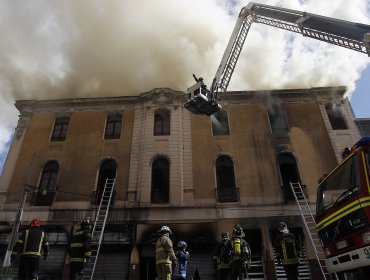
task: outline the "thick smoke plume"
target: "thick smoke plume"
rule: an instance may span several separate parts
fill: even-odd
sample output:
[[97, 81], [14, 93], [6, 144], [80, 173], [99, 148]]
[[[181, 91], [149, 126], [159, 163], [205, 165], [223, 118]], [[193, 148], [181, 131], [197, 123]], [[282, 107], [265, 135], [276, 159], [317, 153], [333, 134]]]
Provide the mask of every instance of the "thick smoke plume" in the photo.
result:
[[[193, 83], [192, 73], [203, 77], [207, 83], [211, 82], [230, 36], [240, 9], [249, 2], [234, 0], [96, 0], [35, 0], [31, 1], [1, 0], [0, 5], [0, 93], [0, 153], [4, 152], [16, 124], [18, 116], [13, 104], [17, 99], [50, 99], [105, 96], [134, 95], [159, 87], [169, 87], [176, 90], [184, 90]], [[262, 25], [254, 24], [251, 29], [228, 90], [252, 90], [345, 85], [352, 92], [361, 72], [369, 61], [365, 55]], [[365, 0], [336, 0], [332, 1], [312, 0], [270, 0], [262, 3], [369, 24], [369, 2]]]

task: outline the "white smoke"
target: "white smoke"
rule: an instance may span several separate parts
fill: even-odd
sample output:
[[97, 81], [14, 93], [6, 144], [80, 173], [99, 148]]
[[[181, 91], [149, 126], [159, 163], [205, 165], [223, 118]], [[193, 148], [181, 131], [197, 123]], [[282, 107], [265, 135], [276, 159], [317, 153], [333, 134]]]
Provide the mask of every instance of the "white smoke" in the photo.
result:
[[[204, 77], [207, 84], [212, 81], [241, 8], [247, 5], [248, 1], [232, 0], [94, 0], [35, 0], [31, 1], [1, 0], [0, 5], [0, 93], [0, 155], [5, 149], [5, 145], [14, 129], [18, 116], [13, 104], [17, 99], [47, 99], [104, 96], [133, 95], [158, 87], [168, 87], [178, 90], [184, 90], [193, 83], [192, 74]], [[369, 60], [365, 55], [263, 25], [255, 24], [251, 28], [228, 90], [252, 90], [343, 85], [349, 87], [348, 95], [354, 90], [356, 81]], [[351, 21], [369, 24], [369, 0], [334, 0], [330, 1], [314, 0], [273, 0], [259, 2]]]

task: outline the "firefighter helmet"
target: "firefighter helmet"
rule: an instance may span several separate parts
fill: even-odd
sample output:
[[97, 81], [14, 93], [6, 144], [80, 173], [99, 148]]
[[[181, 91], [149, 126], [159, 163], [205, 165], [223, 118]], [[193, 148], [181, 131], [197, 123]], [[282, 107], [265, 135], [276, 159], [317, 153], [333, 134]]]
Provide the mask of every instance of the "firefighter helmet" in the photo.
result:
[[221, 235], [221, 240], [223, 240], [230, 239], [229, 232], [222, 232]]
[[236, 224], [233, 229], [233, 235], [236, 237], [244, 237], [245, 235], [243, 230], [241, 226], [237, 224]]
[[168, 233], [172, 233], [170, 228], [167, 226], [162, 226], [160, 230], [160, 233], [166, 233], [167, 232]]
[[287, 229], [287, 224], [284, 222], [280, 222], [279, 225], [279, 230], [280, 232], [286, 229]]
[[179, 248], [187, 247], [187, 243], [184, 241], [179, 241], [177, 245], [178, 249]]
[[84, 218], [81, 222], [80, 224], [81, 226], [82, 227], [86, 227], [91, 225], [91, 219], [90, 217], [86, 217], [88, 218]]
[[37, 218], [32, 219], [30, 223], [30, 226], [33, 227], [40, 227], [41, 223], [39, 218], [35, 217]]

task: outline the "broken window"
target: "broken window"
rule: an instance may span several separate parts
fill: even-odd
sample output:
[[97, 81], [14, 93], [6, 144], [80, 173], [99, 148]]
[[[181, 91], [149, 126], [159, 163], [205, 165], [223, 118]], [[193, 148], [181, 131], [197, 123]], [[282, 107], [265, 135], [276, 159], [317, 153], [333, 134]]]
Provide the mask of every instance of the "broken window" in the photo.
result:
[[284, 153], [278, 156], [278, 162], [279, 168], [282, 184], [282, 189], [285, 203], [288, 203], [290, 201], [295, 201], [295, 199], [293, 193], [291, 189], [290, 183], [300, 183], [300, 177], [295, 157], [290, 153]]
[[153, 161], [152, 166], [152, 180], [151, 199], [151, 203], [157, 204], [164, 203], [169, 203], [169, 162], [166, 158], [162, 157], [158, 157]]
[[268, 113], [271, 129], [273, 134], [279, 134], [288, 132], [288, 125], [286, 117], [284, 108], [280, 105], [273, 105], [273, 106], [269, 108]]
[[329, 120], [333, 130], [339, 130], [346, 129], [348, 128], [344, 118], [342, 109], [340, 105], [329, 103], [331, 104], [326, 104], [325, 107]]
[[155, 136], [164, 135], [170, 135], [170, 112], [166, 110], [158, 110], [155, 112], [154, 121], [154, 134]]
[[217, 190], [217, 202], [238, 202], [238, 191], [235, 184], [235, 179], [234, 168], [232, 160], [229, 156], [223, 155], [218, 157], [216, 161], [216, 168]]
[[70, 121], [70, 117], [64, 116], [62, 117], [60, 117], [56, 118], [52, 133], [51, 140], [52, 141], [64, 141], [66, 138]]
[[226, 111], [221, 110], [221, 111], [216, 112], [211, 119], [212, 121], [212, 125], [213, 135], [229, 135], [229, 130], [228, 115]]
[[119, 139], [121, 134], [122, 120], [122, 115], [120, 114], [117, 114], [113, 115], [109, 115], [107, 118], [106, 123], [106, 127], [105, 132], [104, 139]]
[[[115, 160], [111, 159], [105, 159], [101, 164], [99, 169], [99, 173], [96, 190], [93, 194], [93, 204], [98, 205], [100, 204], [101, 199], [107, 179], [112, 179], [116, 178], [116, 174], [117, 164]], [[111, 201], [111, 205], [113, 204], [114, 200], [115, 191], [114, 190], [112, 196]]]

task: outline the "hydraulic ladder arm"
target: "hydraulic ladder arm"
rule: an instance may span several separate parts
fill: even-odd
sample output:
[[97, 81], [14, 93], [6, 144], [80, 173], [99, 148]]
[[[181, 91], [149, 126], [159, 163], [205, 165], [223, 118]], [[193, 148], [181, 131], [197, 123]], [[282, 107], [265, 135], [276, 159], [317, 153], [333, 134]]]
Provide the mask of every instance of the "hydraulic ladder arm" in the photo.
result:
[[370, 55], [370, 25], [361, 24], [289, 9], [256, 3], [251, 2], [246, 6], [241, 9], [236, 23], [212, 83], [209, 91], [204, 84], [202, 79], [196, 79], [197, 83], [187, 90], [188, 100], [184, 107], [195, 114], [204, 114], [209, 116], [215, 113], [221, 109], [219, 92], [226, 92], [240, 54], [247, 36], [249, 30], [253, 22], [260, 23], [301, 34], [306, 37], [310, 37], [318, 40], [323, 41]]

